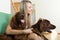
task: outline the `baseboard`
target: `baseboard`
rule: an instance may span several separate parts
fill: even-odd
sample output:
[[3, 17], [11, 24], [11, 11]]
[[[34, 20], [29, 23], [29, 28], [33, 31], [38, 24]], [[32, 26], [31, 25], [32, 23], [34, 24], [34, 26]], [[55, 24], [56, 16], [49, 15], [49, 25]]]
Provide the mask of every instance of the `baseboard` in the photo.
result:
[[[43, 33], [47, 35], [51, 33], [45, 32], [47, 33]], [[58, 33], [56, 34], [60, 35], [60, 33]]]
[[59, 34], [60, 36], [60, 33], [58, 33]]

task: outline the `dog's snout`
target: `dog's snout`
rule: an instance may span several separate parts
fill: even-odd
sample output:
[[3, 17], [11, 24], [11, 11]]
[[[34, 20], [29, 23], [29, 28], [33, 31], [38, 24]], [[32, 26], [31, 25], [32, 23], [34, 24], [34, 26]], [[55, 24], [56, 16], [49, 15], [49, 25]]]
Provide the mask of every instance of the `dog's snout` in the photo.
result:
[[57, 27], [55, 25], [51, 25], [50, 29], [55, 29]]

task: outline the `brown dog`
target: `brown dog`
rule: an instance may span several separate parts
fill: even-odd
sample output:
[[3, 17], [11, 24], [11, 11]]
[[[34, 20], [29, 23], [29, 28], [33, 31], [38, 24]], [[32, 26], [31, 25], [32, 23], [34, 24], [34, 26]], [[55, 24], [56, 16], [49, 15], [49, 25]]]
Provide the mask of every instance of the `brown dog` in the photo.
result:
[[[22, 30], [26, 29], [26, 25], [24, 21], [24, 14], [19, 12], [15, 14], [12, 18], [10, 25], [12, 29], [21, 30]], [[27, 35], [23, 34], [19, 34], [17, 35], [13, 35], [14, 37], [14, 39], [12, 38], [14, 40], [27, 40]], [[12, 36], [12, 35], [10, 36], [11, 38]]]
[[33, 32], [40, 36], [44, 38], [44, 40], [49, 40], [41, 33], [45, 32], [47, 32], [51, 33], [51, 30], [55, 29], [57, 27], [55, 25], [51, 24], [49, 20], [45, 19], [41, 20], [43, 19], [39, 19], [37, 23], [33, 25], [32, 24], [33, 30]]

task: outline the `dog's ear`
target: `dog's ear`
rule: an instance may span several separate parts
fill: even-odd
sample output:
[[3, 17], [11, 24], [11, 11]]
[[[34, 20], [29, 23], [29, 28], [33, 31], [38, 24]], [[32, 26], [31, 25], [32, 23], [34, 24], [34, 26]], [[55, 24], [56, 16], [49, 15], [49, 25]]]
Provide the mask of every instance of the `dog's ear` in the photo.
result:
[[18, 25], [16, 21], [16, 19], [14, 15], [11, 20], [10, 25], [12, 28], [12, 29], [16, 29]]
[[42, 19], [39, 19], [37, 23], [31, 26], [34, 28], [40, 27], [40, 23], [42, 22]]
[[42, 18], [41, 20], [40, 18], [36, 24], [40, 26], [41, 21], [42, 23]]

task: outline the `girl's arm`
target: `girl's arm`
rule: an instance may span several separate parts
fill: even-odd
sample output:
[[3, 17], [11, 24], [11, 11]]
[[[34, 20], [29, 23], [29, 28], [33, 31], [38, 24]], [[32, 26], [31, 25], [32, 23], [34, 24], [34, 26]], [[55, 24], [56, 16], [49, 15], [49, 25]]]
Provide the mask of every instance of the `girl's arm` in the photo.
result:
[[17, 30], [13, 29], [8, 25], [7, 29], [6, 30], [6, 34], [27, 34], [32, 33], [32, 28], [30, 29], [21, 30]]

